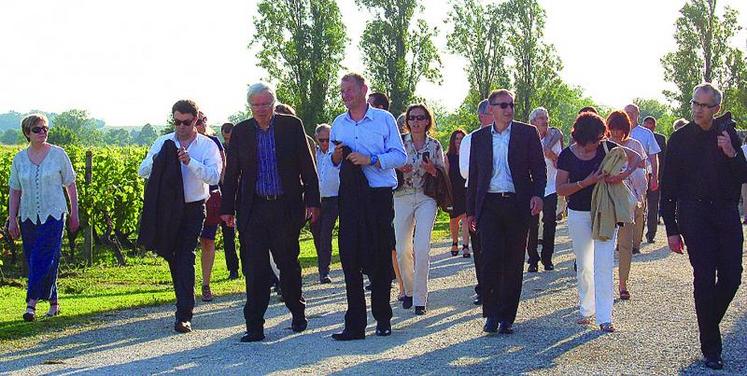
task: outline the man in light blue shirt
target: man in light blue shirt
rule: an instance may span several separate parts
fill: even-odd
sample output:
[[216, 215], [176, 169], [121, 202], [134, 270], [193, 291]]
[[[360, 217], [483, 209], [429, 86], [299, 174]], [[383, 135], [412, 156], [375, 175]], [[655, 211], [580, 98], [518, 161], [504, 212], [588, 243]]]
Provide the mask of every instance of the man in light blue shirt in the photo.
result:
[[318, 144], [316, 148], [316, 154], [317, 168], [321, 201], [321, 211], [320, 220], [310, 226], [312, 232], [318, 257], [319, 283], [326, 284], [332, 282], [329, 274], [332, 252], [332, 233], [339, 214], [338, 208], [339, 170], [332, 162], [332, 149], [329, 148], [331, 127], [327, 124], [319, 124], [315, 130], [315, 137]]
[[[397, 185], [397, 177], [394, 169], [405, 164], [407, 158], [395, 119], [389, 112], [371, 107], [366, 103], [367, 85], [360, 74], [348, 73], [341, 79], [341, 94], [348, 111], [338, 116], [333, 122], [330, 139], [336, 144], [332, 157], [333, 164], [345, 172], [340, 177], [339, 203], [340, 207], [340, 232], [339, 236], [340, 256], [345, 277], [348, 308], [345, 317], [345, 329], [340, 333], [333, 334], [333, 339], [343, 341], [347, 340], [364, 339], [367, 317], [362, 275], [365, 269], [371, 283], [371, 299], [372, 313], [377, 322], [376, 336], [387, 336], [391, 334], [391, 321], [390, 290], [393, 277], [391, 251], [395, 246], [393, 224], [394, 212], [392, 191]], [[361, 197], [346, 194], [350, 192], [361, 193]], [[366, 180], [361, 182], [359, 166]], [[371, 244], [364, 243], [371, 239]], [[367, 183], [368, 187], [360, 186]]]

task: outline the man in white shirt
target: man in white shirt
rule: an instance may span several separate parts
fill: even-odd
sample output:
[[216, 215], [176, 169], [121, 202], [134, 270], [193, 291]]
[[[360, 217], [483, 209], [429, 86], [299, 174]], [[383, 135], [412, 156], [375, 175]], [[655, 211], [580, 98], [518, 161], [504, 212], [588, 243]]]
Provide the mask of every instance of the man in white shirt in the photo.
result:
[[[493, 120], [488, 100], [484, 99], [478, 104], [477, 113], [480, 124], [480, 128], [465, 136], [462, 140], [459, 151], [459, 169], [462, 176], [466, 181], [465, 186], [468, 185], [469, 169], [469, 163], [471, 147], [471, 138], [474, 133], [492, 124]], [[470, 228], [470, 237], [472, 245], [472, 253], [474, 256], [475, 271], [477, 282], [474, 289], [476, 295], [472, 298], [475, 305], [482, 305], [480, 281], [481, 273], [481, 248], [479, 238], [475, 231]]]
[[[638, 124], [640, 112], [638, 106], [634, 104], [628, 104], [624, 109], [630, 120], [631, 124], [635, 124], [630, 133], [630, 137], [639, 141], [642, 145], [647, 154], [646, 168], [649, 178], [649, 191], [656, 191], [659, 189], [658, 174], [659, 167], [658, 156], [661, 150], [652, 131]], [[641, 223], [634, 223], [633, 246], [633, 253], [636, 254], [640, 253], [640, 246], [643, 236], [645, 221], [641, 221]], [[643, 203], [645, 207], [646, 202], [644, 199]]]
[[333, 166], [331, 158], [330, 139], [331, 127], [327, 124], [319, 124], [314, 131], [317, 144], [316, 151], [317, 170], [321, 200], [321, 211], [320, 220], [310, 227], [314, 233], [315, 245], [318, 257], [319, 283], [326, 284], [332, 282], [329, 273], [332, 251], [332, 233], [339, 214], [338, 204], [339, 176], [339, 170]]
[[180, 100], [173, 105], [172, 110], [175, 132], [160, 136], [154, 143], [140, 166], [138, 173], [142, 178], [150, 178], [154, 160], [158, 157], [165, 141], [171, 140], [176, 144], [182, 179], [185, 205], [184, 205], [178, 232], [179, 236], [175, 248], [173, 260], [168, 261], [176, 297], [176, 322], [174, 328], [179, 333], [192, 332], [191, 322], [195, 300], [194, 295], [195, 273], [195, 249], [205, 216], [205, 202], [210, 196], [209, 186], [219, 184], [222, 162], [218, 147], [211, 139], [198, 133], [196, 126], [199, 109], [195, 102], [190, 100]]

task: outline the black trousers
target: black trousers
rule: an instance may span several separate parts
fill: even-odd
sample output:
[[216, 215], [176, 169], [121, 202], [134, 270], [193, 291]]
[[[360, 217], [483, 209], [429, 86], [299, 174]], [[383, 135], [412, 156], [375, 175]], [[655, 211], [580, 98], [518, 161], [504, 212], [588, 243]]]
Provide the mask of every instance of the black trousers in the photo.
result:
[[175, 316], [177, 321], [191, 321], [195, 304], [194, 288], [195, 282], [195, 251], [197, 244], [199, 235], [202, 229], [206, 213], [205, 208], [204, 201], [196, 202], [185, 204], [179, 230], [179, 236], [175, 248], [175, 255], [173, 260], [169, 262], [169, 267], [175, 291], [177, 308]]
[[538, 237], [539, 227], [539, 215], [531, 217], [529, 226], [527, 252], [528, 254], [528, 263], [531, 265], [537, 265], [540, 260], [545, 265], [552, 264], [552, 256], [554, 252], [554, 247], [557, 218], [557, 194], [553, 193], [543, 198], [542, 222], [543, 226], [542, 249], [541, 258], [537, 250], [539, 243]]
[[647, 201], [647, 215], [646, 220], [647, 226], [646, 239], [654, 239], [656, 234], [657, 230], [659, 215], [659, 210], [660, 190], [652, 191], [648, 190], [646, 195]]
[[700, 336], [701, 350], [705, 356], [721, 355], [722, 343], [719, 325], [741, 282], [743, 235], [737, 203], [717, 203], [696, 201], [678, 202], [678, 224], [686, 245], [688, 254], [694, 273], [694, 298]]
[[298, 258], [300, 251], [299, 238], [300, 226], [290, 223], [289, 218], [293, 217], [286, 200], [282, 198], [270, 201], [259, 197], [255, 197], [246, 229], [240, 229], [240, 253], [242, 269], [245, 278], [247, 299], [244, 309], [247, 331], [263, 330], [264, 316], [269, 303], [273, 274], [269, 261], [270, 251], [280, 272], [280, 285], [285, 304], [294, 317], [303, 317], [305, 313], [305, 302], [301, 290], [301, 268]]
[[472, 248], [472, 252], [473, 260], [475, 268], [475, 273], [477, 282], [474, 288], [476, 294], [479, 295], [481, 294], [481, 264], [482, 266], [481, 259], [482, 257], [480, 235], [477, 231], [472, 231], [471, 228], [469, 232], [471, 241]]
[[222, 230], [226, 265], [228, 271], [233, 272], [238, 272], [239, 268], [239, 261], [236, 250], [235, 239], [236, 233], [235, 228], [227, 226], [224, 221], [220, 225]]
[[326, 197], [321, 199], [321, 215], [318, 221], [310, 226], [318, 258], [318, 270], [320, 279], [329, 274], [332, 254], [332, 237], [335, 224], [339, 215], [338, 202], [338, 197]]
[[[391, 188], [371, 188], [369, 195], [369, 207], [375, 211], [374, 216], [378, 219], [376, 228], [369, 229], [374, 236], [385, 241], [375, 242], [381, 246], [374, 250], [368, 272], [368, 278], [371, 284], [371, 308], [373, 317], [378, 323], [389, 324], [392, 316], [392, 311], [390, 303], [390, 292], [393, 271], [391, 253], [394, 246], [394, 234], [393, 221], [394, 217], [393, 198]], [[345, 331], [356, 334], [365, 332], [367, 322], [366, 305], [363, 282], [363, 264], [365, 255], [361, 254], [360, 247], [352, 247], [348, 249], [343, 245], [347, 242], [356, 240], [349, 237], [357, 235], [347, 233], [347, 229], [356, 225], [342, 222], [355, 221], [355, 218], [340, 215], [340, 232], [338, 240], [341, 261], [345, 279], [346, 294], [348, 307], [345, 316]]]
[[484, 317], [494, 317], [500, 321], [512, 324], [515, 320], [522, 288], [524, 255], [526, 247], [528, 225], [520, 219], [523, 215], [522, 211], [529, 208], [519, 208], [515, 196], [507, 197], [501, 197], [495, 194], [488, 193], [483, 205], [481, 216], [478, 221], [482, 251], [481, 285]]

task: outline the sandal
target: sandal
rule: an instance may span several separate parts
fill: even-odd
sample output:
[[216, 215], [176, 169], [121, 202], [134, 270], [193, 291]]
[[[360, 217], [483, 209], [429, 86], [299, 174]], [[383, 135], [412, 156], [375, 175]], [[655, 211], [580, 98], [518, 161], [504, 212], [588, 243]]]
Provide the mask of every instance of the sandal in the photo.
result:
[[34, 321], [36, 316], [35, 313], [35, 307], [33, 306], [27, 305], [27, 309], [25, 313], [23, 315], [23, 320], [29, 322]]
[[631, 294], [626, 289], [622, 289], [621, 291], [620, 289], [619, 295], [621, 300], [630, 300], [631, 296]]
[[48, 311], [45, 315], [45, 317], [52, 317], [56, 316], [60, 314], [59, 304], [56, 302], [52, 303], [50, 303], [50, 307]]
[[451, 251], [451, 255], [453, 256], [457, 256], [459, 252], [458, 247], [458, 242], [452, 242], [451, 247], [452, 245]]
[[463, 254], [463, 258], [471, 258], [471, 254], [469, 248], [470, 247], [466, 244], [463, 244], [462, 249]]
[[600, 324], [600, 329], [602, 332], [609, 333], [615, 332], [615, 329], [612, 323], [604, 323]]

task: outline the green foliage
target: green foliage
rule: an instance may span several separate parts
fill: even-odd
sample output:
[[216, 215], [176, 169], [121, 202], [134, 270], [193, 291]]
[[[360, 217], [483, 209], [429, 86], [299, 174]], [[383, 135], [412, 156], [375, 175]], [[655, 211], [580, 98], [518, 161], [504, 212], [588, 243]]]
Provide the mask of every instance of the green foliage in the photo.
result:
[[[87, 110], [71, 109], [56, 116], [54, 122], [50, 121], [52, 124], [52, 129], [65, 128], [72, 132], [76, 137], [69, 136], [66, 131], [62, 131], [57, 137], [64, 143], [59, 143], [60, 145], [79, 144], [86, 146], [100, 146], [104, 144], [104, 133], [101, 129], [104, 123], [89, 116]], [[50, 139], [53, 133], [50, 130]]]
[[145, 146], [150, 146], [154, 142], [158, 135], [154, 128], [151, 124], [145, 124], [134, 139], [134, 143], [138, 145]]
[[60, 146], [76, 145], [80, 143], [80, 140], [77, 134], [72, 130], [66, 126], [56, 126], [49, 129], [48, 142]]
[[19, 129], [6, 129], [0, 137], [0, 143], [7, 145], [14, 145], [24, 143], [27, 141]]
[[348, 40], [340, 11], [335, 0], [293, 0], [283, 1], [261, 0], [258, 5], [258, 16], [253, 20], [257, 31], [251, 43], [261, 44], [262, 48], [257, 56], [259, 61], [258, 65], [266, 70], [271, 78], [278, 82], [277, 94], [278, 99], [293, 106], [309, 133], [319, 123], [328, 122], [332, 115], [330, 103], [330, 98], [336, 91], [331, 89], [335, 86]]
[[366, 8], [374, 14], [374, 19], [367, 21], [360, 43], [364, 64], [371, 79], [372, 89], [386, 93], [390, 99], [390, 112], [398, 114], [404, 111], [409, 103], [413, 103], [415, 98], [414, 94], [416, 86], [422, 78], [440, 84], [442, 76], [440, 72], [441, 60], [433, 40], [437, 33], [437, 29], [429, 27], [426, 21], [422, 19], [413, 20], [415, 11], [422, 8], [417, 0], [356, 0], [357, 4]]
[[657, 120], [656, 127], [656, 132], [664, 134], [667, 136], [670, 135], [673, 130], [673, 124], [676, 119], [679, 119], [673, 113], [670, 107], [666, 104], [654, 99], [635, 98], [632, 102], [638, 106], [639, 106], [640, 113], [639, 120], [642, 124], [644, 117], [651, 116]]
[[104, 142], [106, 145], [117, 146], [125, 146], [133, 144], [133, 140], [130, 134], [127, 130], [119, 128], [121, 129], [112, 129], [107, 131], [104, 136]]

